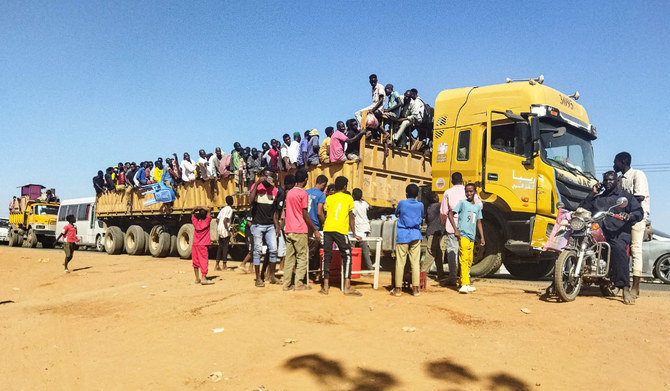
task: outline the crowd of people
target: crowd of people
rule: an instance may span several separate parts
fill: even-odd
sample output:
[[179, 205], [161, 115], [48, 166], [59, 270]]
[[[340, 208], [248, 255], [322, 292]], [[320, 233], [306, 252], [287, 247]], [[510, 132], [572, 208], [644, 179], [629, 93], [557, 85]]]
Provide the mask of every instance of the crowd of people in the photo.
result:
[[[283, 134], [281, 141], [276, 139], [262, 143], [260, 148], [242, 147], [239, 142], [235, 142], [232, 150], [228, 155], [218, 146], [211, 152], [201, 149], [196, 160], [191, 158], [190, 153], [184, 153], [181, 162], [176, 153], [167, 158], [158, 157], [155, 161], [129, 162], [120, 162], [115, 166], [99, 171], [93, 179], [93, 185], [97, 195], [105, 192], [139, 187], [162, 182], [171, 187], [188, 181], [233, 177], [238, 191], [242, 193], [249, 190], [261, 169], [269, 167], [278, 172], [324, 164], [360, 159], [361, 138], [366, 134], [366, 140], [383, 142], [387, 154], [389, 144], [402, 148], [407, 147], [430, 154], [432, 131], [432, 110], [419, 97], [416, 89], [407, 90], [403, 96], [396, 92], [392, 84], [388, 84], [384, 87], [377, 82], [377, 76], [373, 74], [369, 78], [372, 89], [373, 104], [356, 112], [355, 117], [346, 121], [338, 121], [334, 127], [325, 127], [325, 138], [321, 141], [318, 129]], [[361, 128], [362, 115], [366, 110], [369, 114], [365, 121], [365, 132]]]
[[[239, 227], [232, 224], [234, 200], [228, 195], [225, 205], [216, 217], [219, 242], [216, 259], [216, 270], [228, 269], [226, 261], [232, 230], [245, 232], [249, 252], [238, 268], [245, 273], [255, 273], [255, 286], [264, 287], [266, 283], [283, 285], [283, 290], [311, 290], [308, 281], [320, 279], [320, 294], [329, 294], [331, 266], [334, 250], [339, 251], [343, 273], [343, 291], [345, 295], [358, 296], [362, 294], [351, 286], [352, 265], [352, 246], [361, 247], [361, 269], [374, 269], [365, 240], [371, 230], [368, 212], [370, 208], [360, 187], [349, 190], [349, 179], [340, 175], [329, 186], [329, 178], [322, 174], [316, 178], [314, 187], [305, 189], [309, 173], [304, 169], [285, 175], [283, 183], [279, 183], [273, 167], [264, 167], [250, 189], [249, 200], [251, 208]], [[430, 193], [427, 204], [418, 201], [419, 187], [412, 183], [405, 188], [406, 198], [399, 203], [395, 211], [397, 223], [393, 296], [400, 296], [405, 277], [405, 265], [408, 259], [411, 266], [411, 277], [406, 282], [411, 283], [413, 295], [419, 296], [428, 271], [434, 262], [438, 269], [438, 279], [446, 279], [445, 284], [459, 287], [459, 293], [475, 292], [469, 278], [476, 232], [480, 235], [480, 246], [485, 244], [481, 223], [482, 205], [472, 184], [464, 186], [461, 174], [455, 172], [452, 178], [455, 185], [447, 191], [440, 202], [436, 193]], [[210, 285], [207, 253], [204, 249], [209, 242], [209, 229], [212, 218], [209, 207], [199, 206], [194, 209], [192, 219], [195, 230], [192, 257], [196, 283]], [[439, 244], [442, 235], [451, 235], [456, 240], [450, 242], [447, 253], [443, 254]], [[446, 257], [449, 261], [449, 277], [445, 276], [442, 265]], [[421, 256], [421, 244], [425, 241], [429, 249], [425, 257]], [[425, 219], [428, 228], [424, 237], [421, 227]], [[283, 271], [283, 281], [276, 278], [277, 271]], [[246, 268], [250, 262], [254, 270]], [[460, 265], [456, 265], [457, 253]]]

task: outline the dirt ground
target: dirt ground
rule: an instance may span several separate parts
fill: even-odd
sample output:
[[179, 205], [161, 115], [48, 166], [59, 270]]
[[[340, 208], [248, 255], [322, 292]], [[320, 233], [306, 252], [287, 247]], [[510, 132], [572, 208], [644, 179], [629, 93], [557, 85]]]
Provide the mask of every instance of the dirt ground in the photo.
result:
[[[344, 297], [336, 287], [326, 298], [313, 291], [283, 293], [280, 286], [254, 287], [252, 277], [236, 271], [212, 272], [214, 286], [195, 285], [190, 261], [76, 251], [69, 275], [62, 273], [63, 251], [0, 247], [0, 253], [0, 390], [461, 390], [495, 390], [670, 389], [668, 337], [670, 293], [645, 291], [635, 306], [624, 306], [619, 298], [602, 298], [595, 289], [571, 303], [553, 303], [538, 296], [538, 283], [476, 280], [477, 292], [465, 296], [430, 281], [428, 292], [419, 297], [389, 295], [390, 273], [381, 273], [381, 288], [374, 291], [367, 277], [355, 282], [363, 297]], [[209, 378], [214, 372], [221, 372], [220, 380]]]

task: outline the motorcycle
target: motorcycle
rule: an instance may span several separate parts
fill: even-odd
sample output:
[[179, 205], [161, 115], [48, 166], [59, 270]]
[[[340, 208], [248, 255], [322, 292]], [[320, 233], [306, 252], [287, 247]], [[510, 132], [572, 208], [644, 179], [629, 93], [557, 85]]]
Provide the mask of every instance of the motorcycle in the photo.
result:
[[610, 216], [622, 220], [624, 218], [610, 211], [616, 207], [626, 207], [629, 201], [624, 197], [619, 197], [615, 204], [606, 211], [599, 211], [591, 216], [591, 213], [581, 208], [572, 213], [571, 219], [568, 223], [571, 231], [567, 245], [560, 254], [555, 263], [554, 280], [554, 289], [559, 298], [564, 302], [572, 301], [577, 297], [581, 289], [594, 284], [599, 286], [602, 294], [606, 296], [615, 296], [613, 284], [609, 277], [611, 249], [600, 226], [605, 217]]

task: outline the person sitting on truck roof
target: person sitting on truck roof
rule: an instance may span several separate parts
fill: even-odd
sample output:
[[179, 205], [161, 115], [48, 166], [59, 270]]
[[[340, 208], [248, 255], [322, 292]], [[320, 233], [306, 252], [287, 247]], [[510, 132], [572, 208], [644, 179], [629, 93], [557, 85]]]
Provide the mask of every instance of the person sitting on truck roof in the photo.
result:
[[114, 190], [116, 185], [112, 177], [113, 168], [112, 167], [108, 167], [105, 174], [104, 178], [105, 184], [105, 190], [109, 191], [110, 190]]
[[319, 149], [319, 159], [321, 163], [330, 163], [330, 157], [329, 159], [330, 151], [330, 147], [331, 137], [334, 131], [334, 127], [326, 127], [325, 130], [326, 137], [322, 143]]
[[307, 151], [306, 158], [306, 165], [319, 165], [319, 151], [320, 147], [319, 138], [319, 134], [317, 129], [312, 129], [309, 133], [309, 138]]
[[[353, 160], [357, 161], [360, 160], [360, 141], [356, 141], [354, 142], [347, 142], [346, 149], [346, 154], [347, 160]], [[348, 139], [355, 139], [358, 135], [360, 139], [360, 133], [364, 133], [358, 128], [358, 124], [355, 119], [351, 119], [347, 121], [347, 134]]]
[[[349, 144], [358, 143], [360, 139], [364, 134], [363, 132], [359, 132], [352, 137], [348, 137], [343, 133], [344, 129], [344, 124], [340, 121], [337, 125], [337, 130], [333, 133], [331, 137], [330, 150], [330, 162], [344, 162], [347, 158], [345, 154], [344, 147], [345, 142]], [[349, 122], [356, 119], [351, 119], [346, 122], [351, 123]]]
[[189, 154], [185, 152], [183, 156], [183, 159], [180, 166], [182, 174], [182, 181], [187, 182], [194, 181], [196, 178], [195, 173], [196, 169], [196, 165], [191, 159]]
[[52, 203], [59, 202], [59, 198], [54, 194], [52, 192], [49, 188], [46, 192], [45, 201], [49, 203]]
[[106, 190], [105, 185], [105, 181], [102, 170], [98, 170], [97, 176], [93, 177], [93, 184], [96, 195], [100, 195], [101, 194]]
[[287, 171], [297, 166], [300, 149], [300, 132], [294, 132], [294, 139], [292, 140], [288, 133], [283, 135], [283, 139], [284, 143], [282, 144], [280, 152], [281, 158], [284, 163], [284, 170]]
[[383, 107], [385, 99], [385, 91], [383, 86], [379, 83], [375, 74], [371, 74], [369, 77], [369, 81], [372, 88], [372, 98], [373, 102], [371, 105], [359, 110], [355, 114], [355, 118], [360, 125], [361, 121], [362, 112], [366, 110], [381, 119]]
[[405, 147], [408, 138], [413, 128], [420, 124], [423, 117], [424, 104], [421, 100], [415, 97], [414, 93], [410, 90], [405, 92], [405, 100], [409, 99], [410, 101], [408, 108], [408, 112], [403, 113], [406, 117], [400, 118], [401, 122], [399, 129], [393, 137], [394, 144], [399, 147]]

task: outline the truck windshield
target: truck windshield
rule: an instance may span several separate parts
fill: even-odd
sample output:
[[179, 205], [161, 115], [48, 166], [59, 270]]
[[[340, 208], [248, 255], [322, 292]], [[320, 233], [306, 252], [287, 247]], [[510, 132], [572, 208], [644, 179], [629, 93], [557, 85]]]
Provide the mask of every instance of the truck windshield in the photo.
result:
[[58, 207], [56, 206], [40, 205], [36, 205], [35, 208], [35, 214], [38, 215], [57, 215], [58, 213]]
[[[544, 161], [550, 165], [590, 177], [595, 178], [595, 170], [593, 154], [593, 149], [590, 141], [581, 135], [581, 131], [564, 124], [559, 125], [540, 119], [541, 137], [541, 146], [542, 144], [541, 156]], [[566, 127], [566, 132], [562, 134], [556, 129], [560, 127]]]

